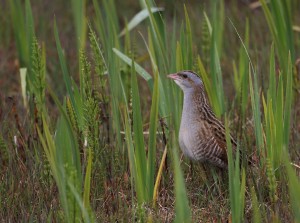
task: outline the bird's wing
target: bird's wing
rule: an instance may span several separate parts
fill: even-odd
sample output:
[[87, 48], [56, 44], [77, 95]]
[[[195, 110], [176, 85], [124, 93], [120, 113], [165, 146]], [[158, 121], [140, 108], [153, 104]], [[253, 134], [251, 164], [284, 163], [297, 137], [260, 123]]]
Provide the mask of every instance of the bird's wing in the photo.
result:
[[[222, 122], [216, 117], [214, 113], [209, 106], [204, 106], [202, 111], [202, 118], [205, 123], [206, 126], [209, 127], [210, 131], [212, 135], [215, 139], [219, 146], [226, 151], [226, 145], [227, 147], [226, 140], [225, 128]], [[233, 137], [230, 134], [230, 136], [233, 149], [234, 151], [237, 145], [237, 144]]]
[[216, 165], [221, 167], [221, 165], [227, 165], [227, 159], [226, 142], [224, 137], [224, 143], [221, 138], [222, 137], [218, 132], [220, 131], [215, 130], [210, 121], [211, 120], [203, 119], [201, 122], [200, 128], [198, 128], [198, 134], [197, 134], [199, 138], [197, 140], [199, 144], [198, 143], [198, 148], [195, 153], [196, 158], [199, 159], [205, 157], [207, 161], [208, 161]]
[[[218, 121], [216, 121], [211, 125], [212, 131], [216, 140], [220, 147], [224, 148], [226, 150], [227, 145], [226, 141], [226, 137], [225, 128], [223, 124], [218, 120], [216, 119]], [[231, 142], [233, 149], [234, 151], [237, 145], [236, 142], [232, 136], [230, 135]]]
[[[227, 162], [227, 146], [226, 139], [225, 128], [221, 121], [215, 117], [214, 113], [211, 110], [206, 113], [206, 117], [202, 120], [207, 131], [205, 132], [207, 133], [205, 137], [208, 143], [209, 141], [210, 145], [206, 145], [211, 149], [211, 151], [217, 153], [218, 157]], [[235, 153], [236, 146], [236, 142], [232, 136], [230, 135], [232, 145], [232, 149]]]

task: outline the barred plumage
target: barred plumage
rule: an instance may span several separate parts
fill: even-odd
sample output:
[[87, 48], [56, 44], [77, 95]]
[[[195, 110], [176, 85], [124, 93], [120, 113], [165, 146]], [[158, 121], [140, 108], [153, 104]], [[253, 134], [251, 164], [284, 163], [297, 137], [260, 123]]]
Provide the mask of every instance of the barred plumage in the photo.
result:
[[[184, 93], [184, 98], [182, 116], [179, 134], [179, 143], [183, 153], [191, 159], [198, 161], [204, 162], [206, 161], [221, 168], [227, 168], [227, 153], [225, 133], [225, 127], [216, 117], [210, 107], [206, 96], [202, 80], [197, 74], [191, 71], [181, 71], [177, 73], [168, 75], [169, 78], [174, 79], [175, 83], [180, 86]], [[231, 142], [233, 146], [233, 152], [236, 148], [236, 142], [231, 135]]]

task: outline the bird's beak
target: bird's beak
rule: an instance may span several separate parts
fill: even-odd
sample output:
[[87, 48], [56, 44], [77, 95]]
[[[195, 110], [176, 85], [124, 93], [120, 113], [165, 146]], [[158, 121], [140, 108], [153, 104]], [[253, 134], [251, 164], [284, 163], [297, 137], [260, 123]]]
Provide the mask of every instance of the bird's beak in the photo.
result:
[[167, 77], [171, 79], [175, 80], [179, 79], [179, 76], [175, 73], [173, 74], [169, 74]]

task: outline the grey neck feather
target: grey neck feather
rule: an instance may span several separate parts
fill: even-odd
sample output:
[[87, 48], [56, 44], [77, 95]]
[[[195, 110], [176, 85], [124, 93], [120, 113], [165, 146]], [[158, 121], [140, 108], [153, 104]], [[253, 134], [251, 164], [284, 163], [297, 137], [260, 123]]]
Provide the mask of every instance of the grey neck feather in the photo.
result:
[[183, 119], [187, 119], [191, 117], [192, 116], [198, 116], [201, 111], [204, 102], [205, 103], [206, 103], [206, 99], [201, 85], [197, 89], [191, 88], [185, 89], [184, 92], [184, 96], [182, 116]]

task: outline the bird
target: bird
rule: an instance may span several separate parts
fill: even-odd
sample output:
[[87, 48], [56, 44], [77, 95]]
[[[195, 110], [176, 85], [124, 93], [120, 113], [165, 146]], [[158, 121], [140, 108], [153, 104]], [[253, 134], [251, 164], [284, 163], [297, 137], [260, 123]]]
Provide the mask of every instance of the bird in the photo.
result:
[[[179, 133], [179, 145], [185, 156], [193, 160], [201, 162], [207, 162], [222, 169], [228, 169], [227, 150], [225, 132], [225, 128], [223, 124], [216, 116], [212, 110], [205, 92], [205, 88], [201, 77], [195, 72], [188, 70], [184, 70], [173, 74], [169, 74], [167, 77], [172, 79], [182, 90], [184, 95], [182, 114]], [[232, 151], [235, 152], [237, 145], [236, 141], [230, 134], [230, 138], [232, 145]]]

